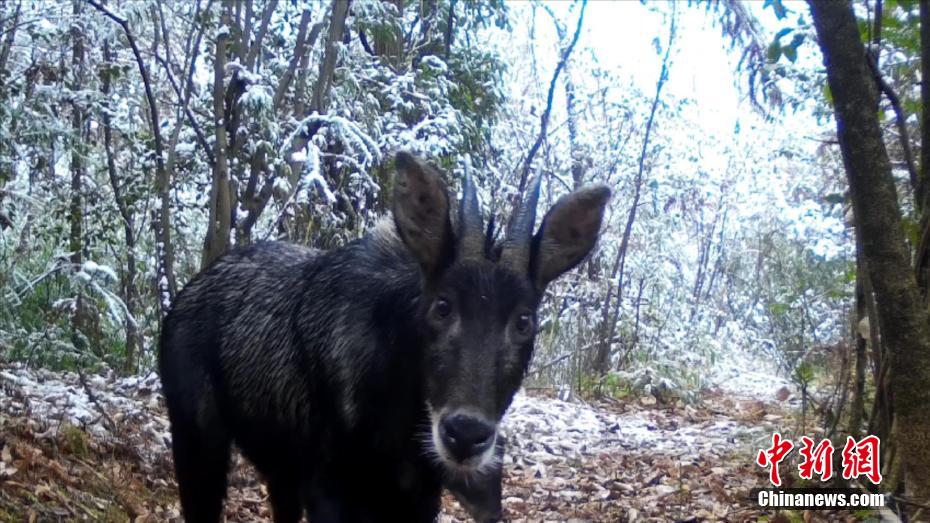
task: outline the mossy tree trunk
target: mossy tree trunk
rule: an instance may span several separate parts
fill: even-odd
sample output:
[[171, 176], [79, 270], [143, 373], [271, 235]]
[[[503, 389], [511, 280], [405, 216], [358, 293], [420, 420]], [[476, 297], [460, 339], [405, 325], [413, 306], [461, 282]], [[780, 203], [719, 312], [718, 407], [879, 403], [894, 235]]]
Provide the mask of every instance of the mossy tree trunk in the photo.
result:
[[851, 3], [847, 1], [811, 0], [810, 6], [833, 97], [838, 136], [861, 240], [861, 247], [875, 295], [882, 327], [883, 342], [888, 346], [893, 410], [895, 417], [894, 443], [897, 448], [907, 495], [926, 502], [930, 495], [930, 419], [927, 409], [930, 404], [930, 319], [923, 305], [906, 246], [901, 213], [891, 166], [878, 120], [879, 92], [869, 66]]

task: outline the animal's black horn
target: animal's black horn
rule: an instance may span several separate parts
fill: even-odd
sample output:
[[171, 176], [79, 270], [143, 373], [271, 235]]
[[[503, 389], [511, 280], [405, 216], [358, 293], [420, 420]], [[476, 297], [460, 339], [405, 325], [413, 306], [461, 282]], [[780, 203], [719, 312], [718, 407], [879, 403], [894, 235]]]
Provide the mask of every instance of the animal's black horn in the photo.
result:
[[459, 235], [460, 255], [461, 259], [481, 259], [484, 255], [484, 246], [483, 225], [475, 185], [467, 167], [466, 166], [463, 182], [463, 192], [460, 204], [459, 221]]
[[531, 241], [535, 224], [536, 210], [539, 197], [542, 175], [536, 176], [528, 189], [526, 196], [513, 217], [505, 239], [500, 262], [518, 271], [523, 272], [529, 271], [529, 262]]

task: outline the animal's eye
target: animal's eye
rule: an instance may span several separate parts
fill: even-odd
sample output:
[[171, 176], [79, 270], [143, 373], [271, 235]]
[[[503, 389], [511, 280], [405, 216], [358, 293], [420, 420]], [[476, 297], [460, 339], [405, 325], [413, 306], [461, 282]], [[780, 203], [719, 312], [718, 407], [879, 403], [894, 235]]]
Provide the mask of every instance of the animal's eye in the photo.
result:
[[527, 313], [523, 313], [518, 317], [515, 325], [517, 330], [521, 335], [525, 335], [527, 336], [531, 334], [533, 326], [533, 319], [531, 315]]
[[434, 311], [436, 315], [440, 318], [446, 318], [450, 315], [452, 311], [452, 307], [450, 303], [446, 298], [440, 298], [435, 301], [434, 307]]

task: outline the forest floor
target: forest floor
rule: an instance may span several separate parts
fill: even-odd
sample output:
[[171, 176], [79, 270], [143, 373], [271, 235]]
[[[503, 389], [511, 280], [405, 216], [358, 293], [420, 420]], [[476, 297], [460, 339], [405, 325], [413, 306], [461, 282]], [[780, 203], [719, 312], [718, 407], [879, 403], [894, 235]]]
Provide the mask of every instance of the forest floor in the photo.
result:
[[[761, 513], [748, 498], [750, 488], [764, 485], [763, 471], [753, 463], [755, 452], [767, 444], [773, 431], [795, 425], [797, 404], [788, 398], [784, 382], [762, 374], [735, 371], [732, 377], [702, 394], [697, 402], [661, 404], [652, 397], [585, 403], [560, 401], [544, 393], [520, 393], [506, 417], [504, 430], [510, 441], [505, 461], [504, 506], [506, 519], [532, 521], [707, 521], [802, 520]], [[156, 375], [124, 378], [58, 373], [0, 364], [0, 521], [163, 521], [180, 518], [169, 447], [168, 424]], [[266, 491], [246, 462], [236, 456], [226, 505], [227, 521], [270, 520]], [[447, 494], [441, 520], [448, 522], [468, 520], [460, 506]], [[855, 513], [804, 513], [802, 521], [855, 520]]]

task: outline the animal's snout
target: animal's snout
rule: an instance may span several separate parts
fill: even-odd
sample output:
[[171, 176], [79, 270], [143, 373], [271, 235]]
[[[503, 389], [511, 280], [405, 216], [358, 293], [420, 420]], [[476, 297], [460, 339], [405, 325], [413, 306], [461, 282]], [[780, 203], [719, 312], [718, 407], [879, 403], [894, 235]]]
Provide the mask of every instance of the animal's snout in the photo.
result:
[[495, 429], [494, 425], [474, 416], [459, 413], [444, 417], [439, 424], [439, 432], [442, 443], [455, 459], [461, 462], [473, 457], [480, 455], [489, 449], [494, 444]]

